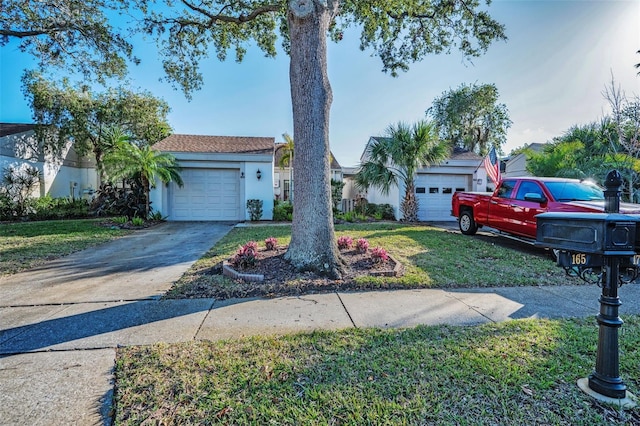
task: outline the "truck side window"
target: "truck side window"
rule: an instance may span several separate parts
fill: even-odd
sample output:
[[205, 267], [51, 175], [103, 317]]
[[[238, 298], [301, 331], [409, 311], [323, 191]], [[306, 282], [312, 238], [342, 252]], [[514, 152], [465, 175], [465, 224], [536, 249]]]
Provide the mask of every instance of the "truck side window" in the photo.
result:
[[501, 184], [497, 192], [496, 196], [500, 198], [511, 198], [511, 195], [513, 191], [516, 181], [514, 180], [506, 180], [501, 183]]
[[519, 200], [525, 200], [525, 194], [532, 194], [530, 193], [537, 194], [543, 197], [544, 193], [537, 183], [528, 181], [523, 181], [520, 185], [515, 198]]

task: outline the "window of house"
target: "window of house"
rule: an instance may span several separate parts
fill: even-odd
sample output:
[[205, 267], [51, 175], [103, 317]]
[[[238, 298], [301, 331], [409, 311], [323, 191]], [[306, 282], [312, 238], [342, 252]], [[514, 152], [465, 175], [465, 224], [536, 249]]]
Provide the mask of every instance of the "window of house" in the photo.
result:
[[415, 193], [419, 194], [423, 194], [426, 193], [426, 188], [424, 187], [416, 187]]
[[283, 183], [284, 188], [283, 189], [283, 199], [284, 201], [288, 201], [290, 197], [290, 181], [288, 180], [284, 180]]
[[450, 188], [443, 188], [443, 194], [451, 194], [452, 192], [452, 188], [448, 187]]
[[435, 187], [430, 187], [429, 189], [429, 193], [432, 194], [438, 194], [439, 192], [439, 188]]
[[456, 188], [456, 192], [462, 192], [466, 191], [466, 188]]

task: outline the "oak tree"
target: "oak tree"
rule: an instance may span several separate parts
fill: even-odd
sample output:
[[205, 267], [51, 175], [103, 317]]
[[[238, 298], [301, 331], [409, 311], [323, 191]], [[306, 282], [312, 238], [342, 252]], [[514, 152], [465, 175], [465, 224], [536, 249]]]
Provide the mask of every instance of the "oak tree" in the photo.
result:
[[313, 270], [335, 277], [340, 276], [341, 264], [335, 240], [330, 193], [329, 114], [333, 96], [327, 73], [327, 37], [339, 41], [348, 27], [356, 27], [361, 31], [360, 46], [362, 50], [371, 49], [381, 58], [383, 71], [395, 74], [430, 54], [447, 53], [456, 48], [466, 57], [480, 56], [494, 40], [506, 39], [503, 26], [494, 20], [482, 6], [480, 0], [251, 0], [241, 1], [219, 0], [165, 0], [133, 0], [144, 14], [143, 31], [157, 38], [165, 72], [169, 78], [188, 95], [202, 86], [199, 64], [213, 50], [219, 59], [225, 59], [229, 50], [234, 51], [236, 60], [241, 61], [252, 41], [268, 56], [275, 56], [278, 35], [290, 57], [289, 71], [293, 116], [293, 137], [296, 142], [293, 168], [296, 172], [296, 194], [291, 241], [286, 257], [299, 270]]
[[511, 124], [506, 105], [498, 102], [499, 94], [494, 84], [470, 85], [463, 84], [458, 88], [447, 91], [433, 101], [432, 107], [427, 110], [427, 116], [431, 117], [437, 124], [441, 138], [450, 141], [454, 146], [472, 151], [484, 156], [494, 147], [500, 153], [502, 144], [506, 143], [506, 133]]
[[127, 88], [119, 87], [95, 94], [86, 87], [73, 87], [66, 81], [58, 85], [43, 78], [40, 74], [31, 72], [26, 74], [23, 80], [23, 89], [32, 109], [36, 135], [45, 151], [58, 158], [70, 141], [78, 155], [94, 154], [101, 180], [104, 176], [102, 161], [104, 154], [112, 148], [110, 132], [114, 127], [120, 128], [135, 143], [141, 146], [151, 145], [168, 136], [171, 131], [167, 118], [169, 108], [167, 103], [147, 92], [135, 92]]
[[126, 6], [124, 2], [115, 0], [52, 0], [46, 1], [24, 0], [3, 0], [0, 9], [0, 47], [14, 47], [16, 42], [20, 50], [35, 57], [40, 70], [44, 72], [63, 68], [68, 73], [79, 72], [85, 79], [94, 77], [101, 81], [110, 77], [121, 77], [126, 74], [127, 60], [138, 61], [132, 55], [132, 45], [120, 32], [124, 30], [114, 26], [108, 18]]

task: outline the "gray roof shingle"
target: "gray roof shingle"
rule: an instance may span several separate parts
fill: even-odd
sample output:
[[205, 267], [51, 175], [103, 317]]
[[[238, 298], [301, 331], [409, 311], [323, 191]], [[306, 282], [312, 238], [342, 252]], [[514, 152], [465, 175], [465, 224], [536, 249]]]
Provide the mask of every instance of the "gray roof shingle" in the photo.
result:
[[267, 137], [217, 136], [174, 134], [154, 144], [153, 148], [160, 151], [171, 152], [212, 153], [262, 154], [272, 154], [275, 146], [275, 138]]

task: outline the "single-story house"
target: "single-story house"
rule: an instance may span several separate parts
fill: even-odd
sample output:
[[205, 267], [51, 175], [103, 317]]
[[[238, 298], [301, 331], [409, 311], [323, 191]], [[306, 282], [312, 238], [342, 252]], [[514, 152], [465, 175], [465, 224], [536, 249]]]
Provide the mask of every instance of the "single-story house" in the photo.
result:
[[[284, 144], [276, 144], [273, 137], [248, 137], [174, 134], [153, 145], [154, 150], [170, 153], [177, 159], [184, 185], [180, 188], [174, 181], [166, 185], [159, 184], [151, 191], [150, 198], [154, 210], [173, 221], [194, 221], [209, 220], [240, 221], [249, 220], [250, 216], [246, 206], [248, 199], [258, 199], [263, 201], [263, 220], [271, 220], [273, 216], [273, 198], [289, 199], [291, 187], [291, 169], [279, 167]], [[95, 161], [91, 156], [83, 157], [77, 156], [70, 143], [61, 160], [42, 155], [39, 145], [35, 137], [33, 124], [4, 124], [0, 125], [0, 171], [10, 167], [17, 169], [29, 165], [41, 171], [41, 183], [32, 196], [73, 197], [91, 198], [99, 183]], [[331, 169], [331, 179], [343, 181], [342, 168], [332, 154]]]
[[259, 199], [263, 201], [263, 220], [271, 220], [273, 216], [273, 164], [275, 141], [273, 137], [246, 137], [173, 134], [152, 146], [157, 150], [170, 153], [175, 156], [181, 169], [181, 176], [185, 184], [180, 188], [174, 181], [167, 185], [158, 185], [152, 192], [150, 196], [154, 209], [166, 216], [168, 220], [177, 221], [224, 220], [233, 221], [250, 220], [246, 205], [248, 199]]
[[64, 197], [70, 197], [74, 198], [85, 197], [90, 198], [98, 184], [98, 178], [95, 169], [95, 160], [87, 156], [80, 157], [73, 149], [70, 144], [63, 150], [61, 159], [54, 158], [50, 155], [44, 155], [35, 137], [33, 124], [9, 123], [0, 123], [0, 173], [4, 174], [9, 168], [19, 170], [28, 167], [36, 168], [40, 173], [40, 185], [35, 190], [33, 196], [37, 197], [49, 195], [55, 198]]
[[[419, 207], [418, 218], [422, 221], [452, 221], [456, 220], [451, 214], [451, 202], [454, 191], [487, 191], [487, 178], [482, 157], [472, 152], [459, 149], [455, 149], [447, 160], [439, 165], [419, 169], [415, 177], [415, 189]], [[378, 189], [373, 187], [368, 189], [365, 196], [368, 202], [379, 204], [391, 204], [394, 208], [397, 220], [401, 218], [400, 206], [404, 193], [404, 185], [392, 187], [389, 194], [384, 194]], [[361, 163], [365, 162], [369, 145], [375, 141], [376, 137], [371, 137], [361, 157]]]
[[[289, 164], [281, 166], [282, 162], [282, 159], [286, 152], [286, 143], [276, 143], [274, 155], [274, 193], [275, 199], [282, 201], [289, 201], [293, 199], [292, 194], [293, 183], [292, 182], [292, 174], [295, 181], [295, 171], [293, 171]], [[331, 152], [331, 158], [330, 171], [332, 180], [343, 181], [343, 175], [342, 168]]]
[[[268, 220], [272, 219], [273, 201], [273, 172], [274, 138], [263, 137], [200, 136], [175, 134], [155, 144], [154, 149], [173, 154], [182, 168], [181, 174], [185, 185], [181, 188], [174, 183], [159, 185], [152, 191], [150, 198], [155, 211], [159, 211], [170, 220], [220, 220], [241, 221], [251, 219], [245, 205], [248, 199], [259, 199], [263, 201], [263, 219]], [[43, 155], [35, 136], [33, 124], [0, 123], [0, 174], [10, 167], [16, 170], [30, 165], [40, 171], [41, 183], [32, 196], [37, 197], [49, 195], [55, 198], [64, 197], [80, 197], [91, 198], [99, 184], [95, 161], [92, 157], [79, 157], [70, 145], [64, 150], [62, 159], [55, 159], [48, 155]]]

